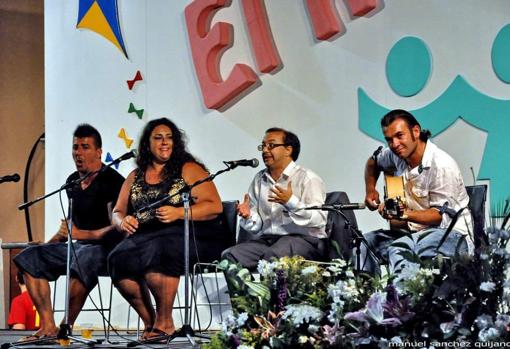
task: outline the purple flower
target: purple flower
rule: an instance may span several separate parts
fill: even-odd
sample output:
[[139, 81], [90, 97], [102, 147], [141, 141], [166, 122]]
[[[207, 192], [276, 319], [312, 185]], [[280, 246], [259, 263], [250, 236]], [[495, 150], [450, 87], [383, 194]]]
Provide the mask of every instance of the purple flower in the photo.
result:
[[276, 313], [278, 313], [283, 310], [284, 310], [286, 301], [287, 299], [287, 282], [285, 278], [284, 271], [280, 269], [276, 271], [277, 279], [276, 277], [277, 296]]
[[367, 302], [365, 309], [360, 311], [347, 313], [345, 316], [345, 320], [352, 320], [362, 322], [370, 323], [374, 323], [380, 325], [388, 325], [393, 327], [401, 325], [403, 323], [396, 317], [384, 318], [384, 311], [385, 295], [380, 292], [376, 292], [371, 296]]
[[241, 343], [241, 338], [236, 335], [231, 335], [229, 339], [229, 341], [236, 349]]
[[410, 300], [408, 296], [401, 300], [400, 301], [398, 293], [396, 289], [393, 285], [388, 285], [386, 288], [387, 295], [386, 296], [386, 301], [383, 306], [385, 311], [388, 316], [398, 318], [402, 322], [406, 322], [410, 320], [416, 313], [410, 311]]
[[351, 320], [361, 322], [370, 322], [371, 318], [366, 314], [365, 309], [362, 310], [354, 312], [349, 312], [345, 314], [344, 318], [347, 320]]
[[333, 327], [329, 326], [330, 325], [325, 325], [322, 327], [324, 335], [324, 339], [331, 345], [335, 344], [340, 334], [340, 328], [337, 322]]

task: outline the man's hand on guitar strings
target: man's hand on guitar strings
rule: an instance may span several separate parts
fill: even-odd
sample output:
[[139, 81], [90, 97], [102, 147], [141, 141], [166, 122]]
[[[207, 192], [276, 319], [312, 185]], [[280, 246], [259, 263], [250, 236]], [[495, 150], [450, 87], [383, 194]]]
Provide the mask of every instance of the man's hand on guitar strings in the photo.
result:
[[371, 191], [366, 194], [365, 201], [366, 206], [372, 211], [377, 210], [380, 204], [379, 193], [375, 190], [373, 191]]

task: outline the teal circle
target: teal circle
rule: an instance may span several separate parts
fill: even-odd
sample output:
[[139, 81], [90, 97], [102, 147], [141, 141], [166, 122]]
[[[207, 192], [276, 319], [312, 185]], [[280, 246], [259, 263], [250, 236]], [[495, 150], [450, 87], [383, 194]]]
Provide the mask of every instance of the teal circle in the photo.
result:
[[506, 24], [498, 33], [494, 41], [492, 48], [491, 56], [492, 62], [492, 66], [495, 73], [499, 79], [506, 83], [510, 83], [510, 24]]
[[431, 70], [431, 56], [426, 44], [420, 39], [416, 37], [412, 37], [408, 36], [401, 39], [393, 46], [388, 55], [386, 63], [386, 75], [389, 83], [394, 92], [399, 95], [405, 97], [413, 96], [420, 92], [426, 84], [429, 78]]

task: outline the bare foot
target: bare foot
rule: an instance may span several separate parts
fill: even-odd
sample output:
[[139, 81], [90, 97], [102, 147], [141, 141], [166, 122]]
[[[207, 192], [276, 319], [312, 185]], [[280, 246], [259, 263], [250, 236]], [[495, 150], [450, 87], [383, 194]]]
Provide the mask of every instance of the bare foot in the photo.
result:
[[18, 342], [22, 343], [25, 342], [30, 342], [40, 340], [44, 340], [45, 338], [52, 337], [56, 337], [59, 331], [59, 328], [55, 327], [53, 328], [48, 329], [44, 328], [41, 328], [37, 331], [31, 335], [25, 336], [19, 339]]
[[151, 326], [146, 326], [144, 330], [141, 335], [139, 340], [144, 341], [142, 340], [146, 340], [149, 336], [153, 329]]

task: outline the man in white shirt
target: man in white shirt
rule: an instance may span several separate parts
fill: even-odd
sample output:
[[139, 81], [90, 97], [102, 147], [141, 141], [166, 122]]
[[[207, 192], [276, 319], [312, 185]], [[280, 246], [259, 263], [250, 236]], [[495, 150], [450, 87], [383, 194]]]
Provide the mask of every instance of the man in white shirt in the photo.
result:
[[319, 210], [304, 210], [303, 208], [323, 205], [326, 197], [324, 184], [321, 178], [313, 172], [300, 166], [295, 163], [300, 151], [300, 143], [298, 137], [293, 133], [280, 128], [271, 128], [266, 131], [262, 144], [258, 145], [258, 150], [262, 152], [262, 156], [266, 169], [257, 173], [249, 188], [249, 193], [245, 194], [244, 201], [237, 206], [237, 211], [240, 217], [240, 226], [246, 230], [257, 235], [252, 239], [223, 251], [223, 257], [239, 263], [248, 268], [255, 268], [261, 259], [268, 260], [273, 257], [300, 255], [308, 259], [319, 259], [323, 257], [325, 246], [326, 213]]
[[[453, 229], [439, 249], [440, 253], [450, 256], [454, 255], [457, 247], [460, 253], [472, 253], [474, 249], [472, 233], [473, 232], [471, 215], [467, 207], [469, 200], [458, 165], [453, 158], [430, 141], [430, 131], [422, 130], [420, 125], [413, 115], [404, 110], [393, 110], [382, 118], [381, 125], [388, 147], [377, 153], [367, 161], [365, 171], [366, 203], [370, 210], [378, 210], [382, 217], [390, 221], [392, 230], [379, 230], [364, 235], [371, 248], [380, 259], [389, 262], [390, 271], [398, 270], [404, 265], [400, 247], [391, 245], [395, 242], [404, 243], [417, 253], [425, 257], [434, 257], [447, 228], [452, 220], [451, 215], [464, 208]], [[376, 187], [377, 180], [381, 172], [393, 172], [392, 175], [403, 176], [405, 197], [405, 205], [401, 217], [390, 216], [385, 209], [385, 203], [381, 203]], [[370, 272], [377, 272], [379, 267], [372, 254], [367, 251], [363, 243], [361, 249], [361, 269]]]

